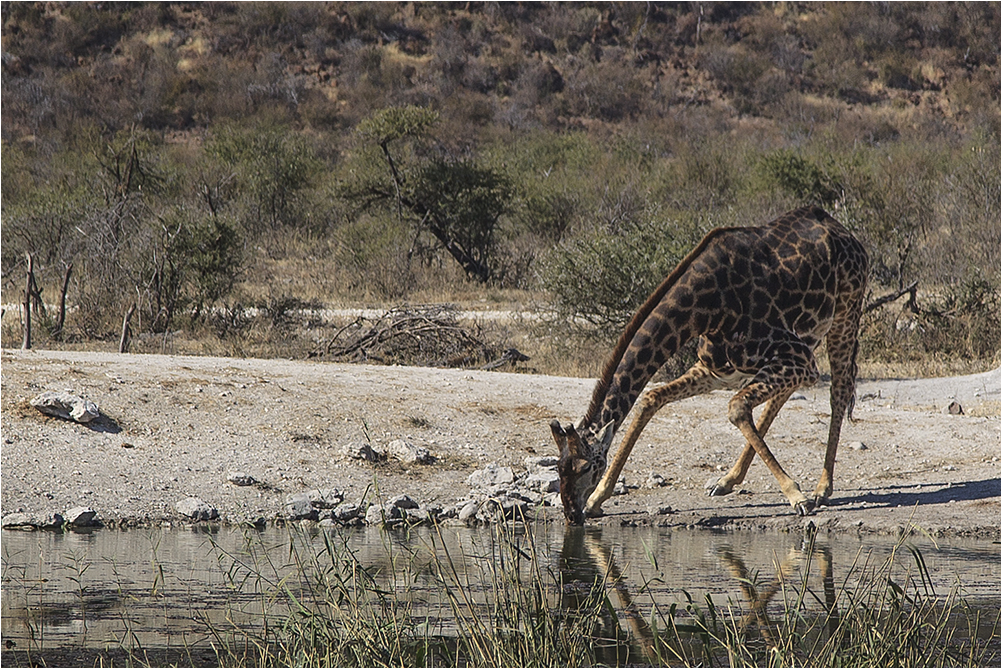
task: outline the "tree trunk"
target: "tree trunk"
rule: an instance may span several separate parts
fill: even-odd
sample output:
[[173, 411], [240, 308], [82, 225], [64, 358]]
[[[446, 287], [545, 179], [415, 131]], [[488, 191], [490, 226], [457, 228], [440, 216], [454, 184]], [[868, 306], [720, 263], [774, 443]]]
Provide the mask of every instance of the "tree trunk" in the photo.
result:
[[29, 252], [26, 256], [27, 265], [26, 284], [24, 295], [24, 319], [22, 349], [26, 350], [31, 349], [31, 313], [32, 287], [34, 283], [33, 270], [33, 260], [32, 256]]
[[131, 319], [136, 309], [136, 305], [132, 304], [123, 319], [119, 350], [120, 353], [127, 353], [128, 351], [130, 330], [129, 325]]
[[66, 297], [73, 264], [69, 263], [66, 267], [64, 274], [63, 283], [60, 296], [60, 303], [56, 326], [53, 334], [57, 336], [61, 336], [65, 320], [66, 304]]

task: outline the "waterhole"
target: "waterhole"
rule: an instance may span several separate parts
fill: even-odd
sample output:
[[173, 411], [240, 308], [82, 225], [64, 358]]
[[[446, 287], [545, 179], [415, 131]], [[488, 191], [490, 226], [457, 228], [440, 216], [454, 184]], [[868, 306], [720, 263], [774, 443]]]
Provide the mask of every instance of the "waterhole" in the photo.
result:
[[[401, 530], [276, 527], [263, 530], [197, 527], [75, 533], [2, 531], [2, 666], [123, 664], [256, 665], [286, 641], [290, 622], [343, 626], [346, 636], [361, 634], [353, 625], [398, 625], [414, 638], [450, 640], [487, 620], [490, 634], [507, 607], [528, 606], [566, 626], [583, 607], [596, 606], [595, 624], [589, 625], [591, 661], [648, 664], [686, 664], [653, 649], [658, 635], [675, 626], [703, 663], [727, 662], [727, 655], [706, 655], [713, 624], [746, 644], [754, 636], [765, 649], [776, 647], [769, 631], [789, 628], [791, 605], [799, 618], [825, 617], [829, 632], [862, 597], [872, 597], [873, 606], [894, 608], [928, 602], [948, 620], [958, 610], [978, 611], [973, 627], [969, 616], [951, 628], [950, 644], [981, 642], [978, 658], [998, 661], [1000, 554], [998, 542], [955, 539], [939, 540], [917, 533], [906, 540], [808, 532], [785, 534], [644, 528], [572, 528], [544, 524], [531, 528], [421, 527]], [[490, 659], [472, 657], [468, 663], [485, 663]]]

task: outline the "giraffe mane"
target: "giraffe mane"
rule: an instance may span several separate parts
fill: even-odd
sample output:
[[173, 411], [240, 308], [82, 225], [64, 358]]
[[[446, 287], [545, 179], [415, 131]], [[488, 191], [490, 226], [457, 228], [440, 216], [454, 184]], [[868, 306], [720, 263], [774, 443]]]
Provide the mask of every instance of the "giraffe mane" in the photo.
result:
[[676, 267], [651, 294], [634, 315], [622, 333], [613, 351], [605, 364], [602, 374], [594, 389], [591, 401], [585, 416], [580, 423], [581, 429], [591, 425], [600, 411], [604, 402], [616, 370], [634, 337], [653, 310], [660, 304], [665, 295], [677, 282], [693, 262], [705, 249], [710, 243], [722, 234], [740, 228], [730, 227], [721, 227], [710, 230], [702, 240]]

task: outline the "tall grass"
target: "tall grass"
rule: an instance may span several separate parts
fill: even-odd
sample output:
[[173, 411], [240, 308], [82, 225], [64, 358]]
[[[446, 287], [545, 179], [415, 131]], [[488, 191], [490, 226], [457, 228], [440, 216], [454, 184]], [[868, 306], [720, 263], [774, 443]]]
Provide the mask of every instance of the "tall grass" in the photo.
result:
[[[776, 577], [767, 581], [724, 550], [720, 557], [739, 584], [746, 601], [722, 603], [708, 594], [701, 601], [683, 590], [683, 603], [666, 604], [654, 585], [668, 581], [652, 553], [653, 576], [631, 593], [606, 544], [585, 536], [587, 570], [569, 568], [566, 556], [557, 564], [540, 551], [531, 533], [517, 527], [497, 526], [475, 551], [449, 542], [440, 528], [412, 543], [385, 541], [385, 562], [364, 565], [341, 534], [323, 533], [313, 542], [296, 529], [290, 532], [286, 564], [275, 564], [270, 552], [252, 548], [251, 558], [218, 552], [236, 587], [259, 586], [266, 621], [254, 629], [212, 630], [220, 665], [401, 666], [587, 666], [606, 663], [681, 666], [984, 666], [998, 661], [999, 614], [970, 607], [958, 587], [938, 594], [921, 553], [903, 540], [881, 561], [860, 552], [848, 570], [836, 581], [828, 553], [808, 534], [802, 547], [777, 564]], [[821, 589], [807, 577], [814, 568], [822, 570]]]

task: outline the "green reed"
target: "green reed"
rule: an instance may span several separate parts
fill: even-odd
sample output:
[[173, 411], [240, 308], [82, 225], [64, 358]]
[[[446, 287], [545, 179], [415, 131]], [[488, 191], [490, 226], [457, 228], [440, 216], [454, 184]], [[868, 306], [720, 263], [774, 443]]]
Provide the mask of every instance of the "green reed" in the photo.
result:
[[[623, 663], [666, 666], [983, 666], [998, 661], [998, 611], [986, 614], [969, 606], [956, 586], [943, 596], [935, 592], [922, 552], [901, 540], [887, 558], [877, 561], [860, 553], [847, 571], [835, 580], [829, 558], [809, 534], [800, 553], [800, 572], [782, 567], [772, 583], [755, 573], [735, 574], [747, 599], [722, 606], [708, 595], [700, 601], [683, 592], [685, 602], [665, 606], [654, 598], [656, 577], [638, 587], [635, 599], [624, 609], [609, 598], [622, 581], [600, 565], [592, 582], [565, 583], [565, 574], [539, 551], [531, 532], [516, 524], [491, 527], [485, 544], [473, 551], [450, 549], [439, 528], [414, 541], [386, 542], [386, 561], [377, 566], [363, 564], [342, 534], [323, 532], [311, 543], [301, 530], [291, 529], [285, 563], [275, 564], [271, 553], [254, 548], [248, 556], [232, 556], [219, 549], [220, 563], [227, 562], [235, 585], [258, 587], [267, 622], [253, 629], [213, 630], [220, 665], [405, 666], [582, 666]], [[823, 572], [821, 590], [807, 581], [812, 568]]]

